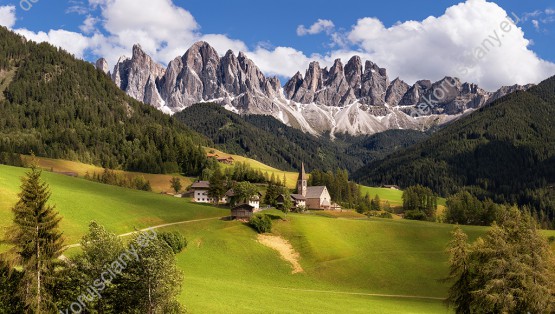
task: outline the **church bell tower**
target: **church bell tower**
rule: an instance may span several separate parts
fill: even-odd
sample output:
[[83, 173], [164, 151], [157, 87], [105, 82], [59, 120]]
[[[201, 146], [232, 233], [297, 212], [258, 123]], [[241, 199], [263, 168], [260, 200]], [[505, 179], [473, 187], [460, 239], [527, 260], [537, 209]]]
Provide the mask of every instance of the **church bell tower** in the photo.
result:
[[304, 161], [301, 166], [301, 170], [300, 170], [298, 179], [297, 184], [297, 194], [299, 194], [303, 196], [306, 196], [307, 188], [307, 176], [305, 172]]

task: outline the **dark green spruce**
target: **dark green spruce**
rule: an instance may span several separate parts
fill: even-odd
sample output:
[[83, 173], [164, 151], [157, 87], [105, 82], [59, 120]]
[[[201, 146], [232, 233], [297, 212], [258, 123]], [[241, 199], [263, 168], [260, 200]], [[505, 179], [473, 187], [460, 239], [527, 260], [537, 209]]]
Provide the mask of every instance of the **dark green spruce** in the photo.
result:
[[47, 313], [55, 310], [53, 285], [56, 279], [56, 267], [60, 265], [58, 258], [63, 252], [63, 242], [62, 233], [59, 229], [60, 218], [54, 208], [48, 204], [50, 193], [48, 185], [41, 180], [41, 172], [33, 167], [22, 180], [21, 191], [19, 195], [19, 200], [12, 210], [13, 214], [13, 224], [6, 233], [5, 240], [10, 247], [9, 251], [2, 256], [3, 263], [7, 263], [13, 272], [20, 267], [21, 271], [15, 294], [24, 302], [25, 312], [30, 313]]

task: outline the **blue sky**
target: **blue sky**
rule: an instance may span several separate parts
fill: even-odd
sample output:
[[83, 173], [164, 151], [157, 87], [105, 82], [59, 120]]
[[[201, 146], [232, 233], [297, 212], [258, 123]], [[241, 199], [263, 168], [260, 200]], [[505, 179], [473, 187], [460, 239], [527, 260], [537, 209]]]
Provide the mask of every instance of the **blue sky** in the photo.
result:
[[[296, 1], [286, 0], [275, 2], [238, 0], [234, 1], [178, 0], [39, 0], [23, 9], [19, 0], [0, 0], [0, 23], [36, 41], [48, 41], [92, 62], [104, 55], [112, 67], [120, 55], [130, 55], [132, 43], [138, 43], [160, 63], [166, 63], [175, 57], [183, 54], [194, 41], [207, 40], [222, 54], [228, 49], [245, 51], [267, 75], [279, 75], [282, 80], [298, 71], [302, 73], [311, 60], [316, 60], [325, 65], [331, 65], [336, 57], [346, 62], [354, 53], [373, 61], [389, 70], [390, 76], [398, 76], [410, 83], [425, 78], [436, 80], [447, 75], [456, 76], [492, 89], [502, 85], [534, 83], [555, 74], [555, 56], [553, 49], [555, 30], [555, 4], [546, 0], [524, 1], [447, 0], [441, 1], [387, 1], [377, 2], [352, 0], [332, 1]], [[489, 38], [492, 43], [483, 59], [468, 63], [467, 56]], [[498, 27], [505, 17], [513, 13], [522, 20], [510, 32], [504, 33]], [[10, 13], [16, 21], [10, 23]], [[452, 60], [467, 60], [459, 64]]]

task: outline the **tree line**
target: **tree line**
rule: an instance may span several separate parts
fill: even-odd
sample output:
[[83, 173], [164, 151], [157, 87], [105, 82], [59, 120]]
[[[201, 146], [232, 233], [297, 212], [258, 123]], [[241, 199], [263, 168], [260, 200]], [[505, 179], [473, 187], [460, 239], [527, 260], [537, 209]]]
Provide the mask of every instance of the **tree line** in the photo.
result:
[[371, 185], [396, 184], [404, 188], [419, 184], [430, 188], [435, 192], [444, 197], [457, 193], [460, 189], [466, 189], [481, 200], [490, 199], [496, 203], [502, 204], [506, 203], [529, 207], [539, 217], [545, 217], [552, 225], [555, 217], [555, 128], [555, 76], [526, 91], [513, 93], [449, 125], [433, 134], [430, 138], [407, 149], [396, 152], [387, 158], [370, 164], [355, 173], [354, 178], [359, 182]]
[[92, 64], [76, 59], [71, 55], [48, 44], [35, 44], [1, 27], [0, 32], [0, 65], [15, 70], [15, 75], [0, 98], [0, 130], [0, 152], [26, 154], [33, 152], [38, 156], [79, 161], [107, 168], [152, 173], [180, 173], [193, 176], [200, 175], [207, 163], [206, 155], [201, 145], [210, 145], [210, 140], [191, 130], [182, 123], [150, 106], [141, 103], [129, 97], [114, 85], [108, 76], [94, 68]]

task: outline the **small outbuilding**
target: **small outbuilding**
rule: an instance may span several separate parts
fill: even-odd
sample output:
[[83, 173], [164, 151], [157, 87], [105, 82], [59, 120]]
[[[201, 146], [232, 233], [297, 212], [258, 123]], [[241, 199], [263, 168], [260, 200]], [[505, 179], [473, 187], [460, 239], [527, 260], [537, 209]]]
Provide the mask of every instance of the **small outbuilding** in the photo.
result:
[[241, 204], [236, 206], [231, 209], [231, 217], [234, 219], [250, 219], [253, 215], [256, 210], [252, 205], [246, 204]]

